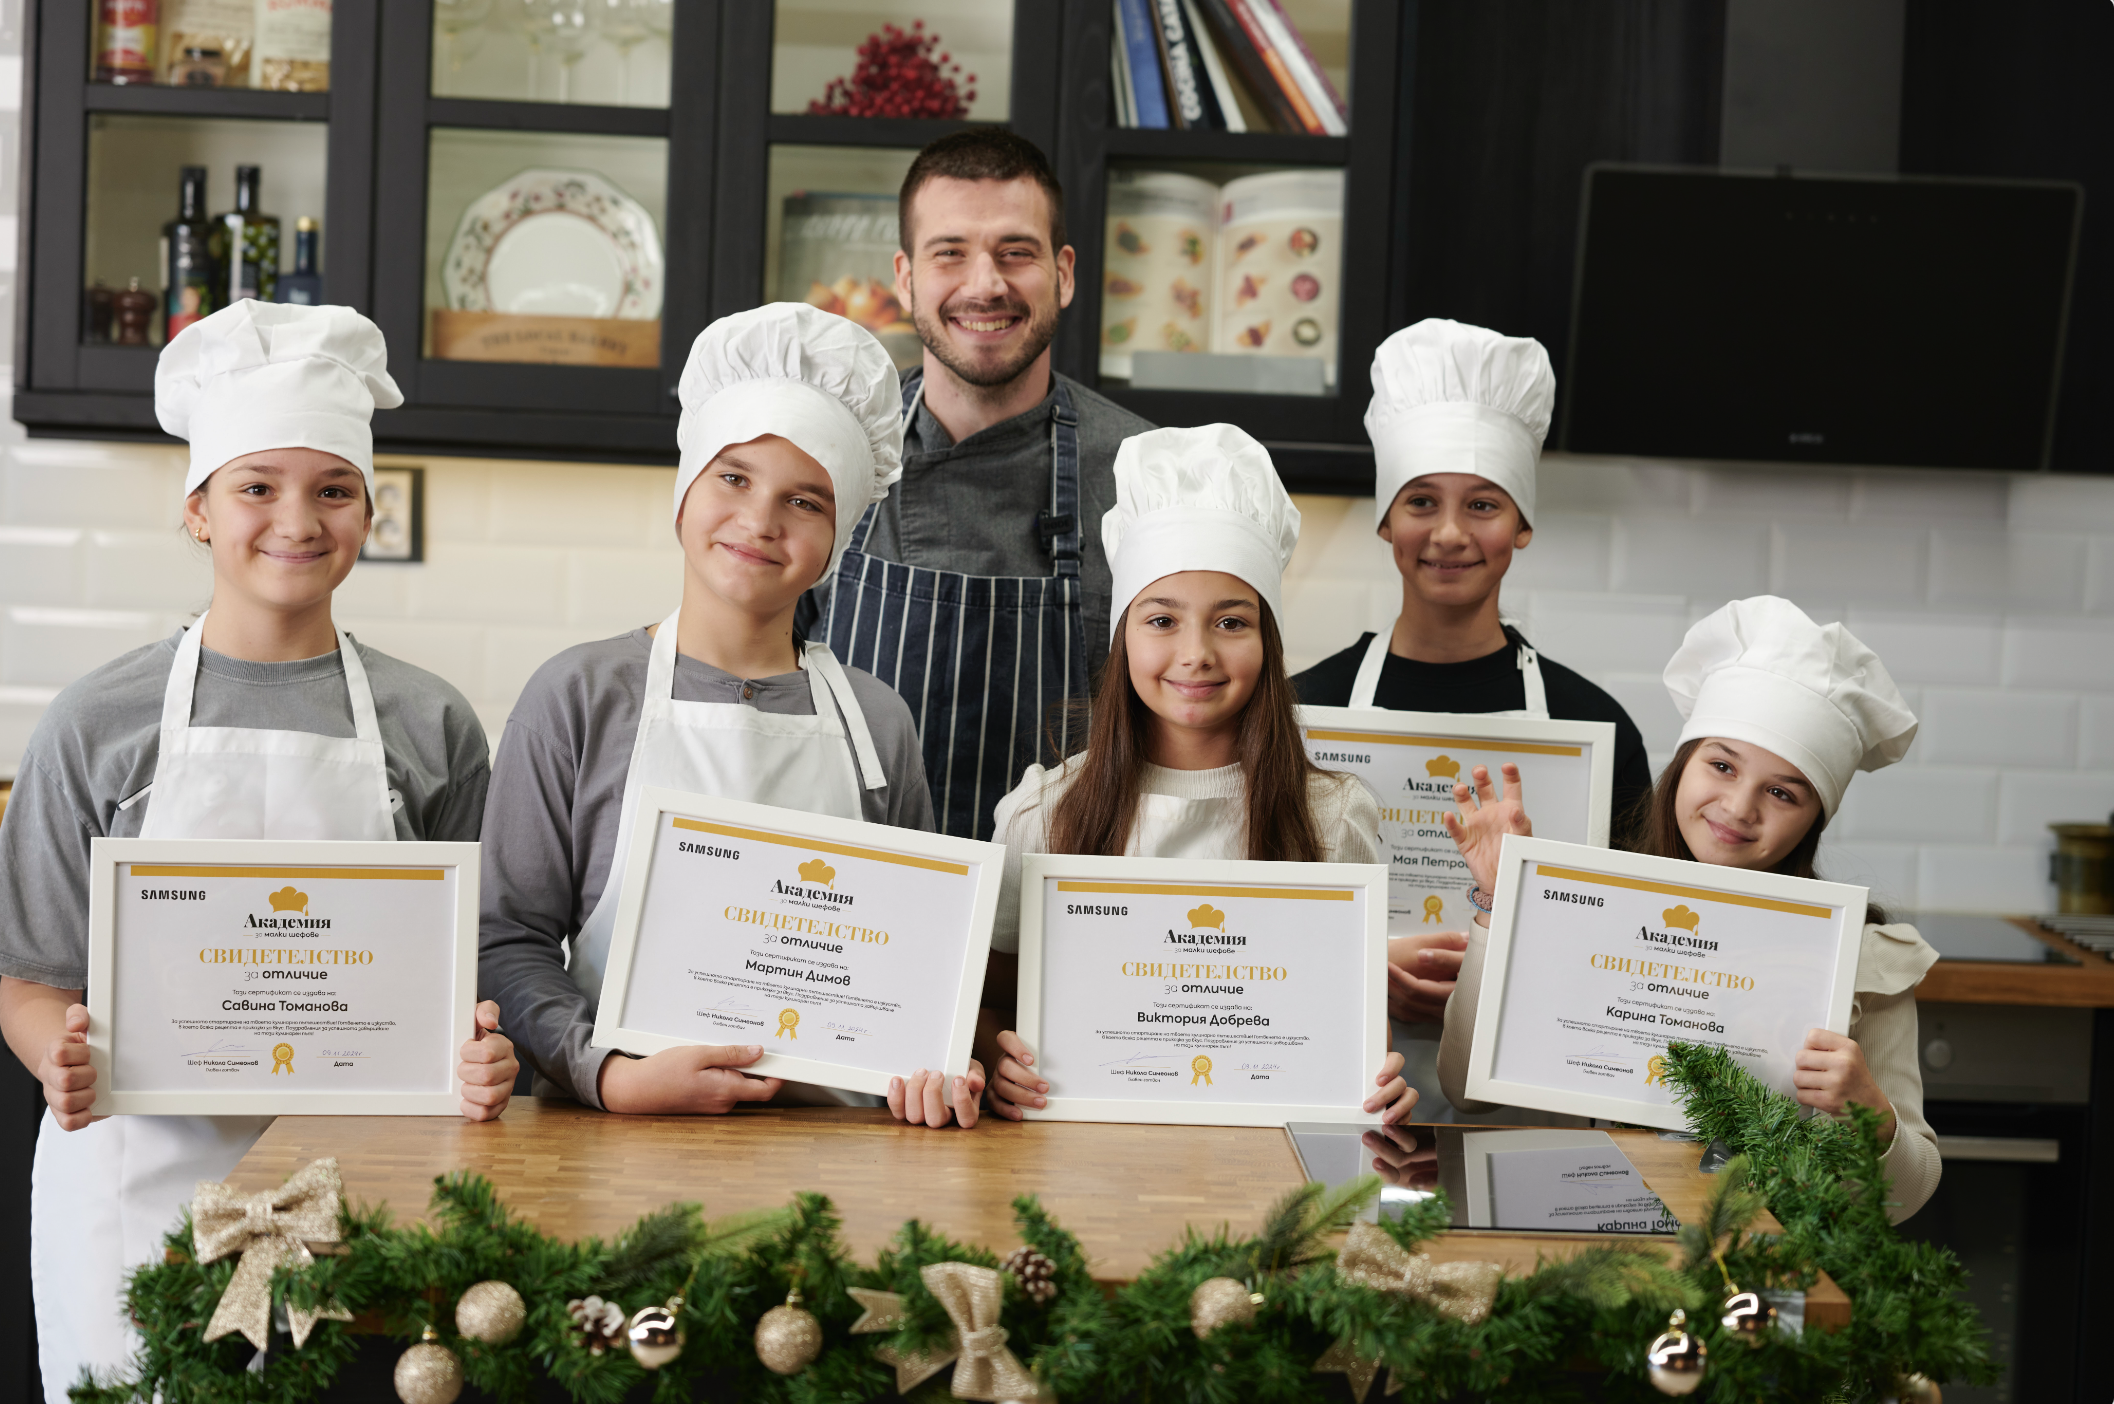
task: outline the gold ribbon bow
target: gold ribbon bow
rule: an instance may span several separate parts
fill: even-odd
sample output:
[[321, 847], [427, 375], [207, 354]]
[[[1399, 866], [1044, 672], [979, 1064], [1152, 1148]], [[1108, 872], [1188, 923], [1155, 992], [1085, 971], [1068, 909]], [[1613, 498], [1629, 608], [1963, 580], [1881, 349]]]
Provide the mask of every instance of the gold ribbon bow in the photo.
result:
[[1436, 1263], [1426, 1254], [1408, 1252], [1375, 1223], [1354, 1223], [1335, 1265], [1340, 1276], [1351, 1283], [1425, 1302], [1443, 1313], [1472, 1325], [1485, 1319], [1492, 1308], [1504, 1270], [1497, 1264], [1485, 1262]]
[[[343, 1187], [335, 1158], [314, 1161], [275, 1190], [244, 1196], [217, 1182], [199, 1181], [192, 1205], [195, 1256], [202, 1265], [239, 1253], [241, 1260], [205, 1331], [207, 1343], [237, 1331], [260, 1350], [267, 1348], [271, 1316], [271, 1277], [283, 1263], [305, 1267], [314, 1263], [307, 1242], [336, 1243], [339, 1232]], [[302, 1346], [318, 1319], [352, 1320], [351, 1313], [333, 1305], [310, 1311], [288, 1305], [289, 1328], [296, 1347]]]
[[[926, 1265], [920, 1273], [926, 1287], [946, 1310], [954, 1326], [947, 1346], [930, 1351], [900, 1351], [888, 1344], [875, 1348], [875, 1357], [896, 1368], [898, 1393], [904, 1395], [951, 1363], [955, 1364], [951, 1387], [954, 1397], [975, 1400], [1054, 1400], [1042, 1393], [1040, 1382], [1005, 1345], [1008, 1334], [999, 1323], [1004, 1281], [998, 1271], [966, 1263], [948, 1262]], [[903, 1318], [901, 1296], [867, 1289], [849, 1290], [865, 1313], [850, 1329], [854, 1335], [895, 1329]]]

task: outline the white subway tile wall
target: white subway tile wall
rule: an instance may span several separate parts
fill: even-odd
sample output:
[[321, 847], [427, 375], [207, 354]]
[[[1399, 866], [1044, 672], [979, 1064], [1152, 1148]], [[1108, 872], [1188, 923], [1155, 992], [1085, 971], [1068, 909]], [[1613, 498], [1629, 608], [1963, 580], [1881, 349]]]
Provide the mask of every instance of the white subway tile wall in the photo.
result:
[[[1609, 690], [1640, 725], [1656, 771], [1668, 761], [1681, 725], [1657, 674], [1689, 623], [1734, 598], [1764, 589], [1791, 599], [1820, 621], [1840, 620], [1881, 655], [1924, 724], [1903, 764], [1856, 781], [1822, 844], [1823, 873], [1872, 887], [1875, 899], [1895, 909], [2022, 911], [2051, 906], [2049, 822], [2105, 822], [2114, 810], [2114, 478], [2050, 478], [1928, 471], [1706, 466], [1551, 454], [1543, 460], [1536, 539], [1513, 560], [1502, 602], [1541, 650]], [[1287, 583], [1288, 655], [1298, 669], [1392, 620], [1400, 587], [1385, 546], [1371, 537], [1371, 500], [1299, 498], [1306, 525]]]

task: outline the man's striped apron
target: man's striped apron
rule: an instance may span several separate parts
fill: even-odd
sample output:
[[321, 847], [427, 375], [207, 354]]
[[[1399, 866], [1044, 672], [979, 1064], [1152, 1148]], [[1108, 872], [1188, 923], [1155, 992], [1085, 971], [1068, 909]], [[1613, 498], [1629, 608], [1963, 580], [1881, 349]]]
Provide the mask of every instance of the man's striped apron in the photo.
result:
[[[1082, 616], [1077, 417], [1067, 386], [1053, 376], [1051, 506], [1037, 524], [1054, 560], [1053, 575], [992, 578], [909, 566], [869, 556], [864, 549], [878, 507], [869, 508], [856, 529], [834, 580], [823, 629], [831, 651], [847, 665], [863, 668], [894, 688], [908, 704], [918, 727], [939, 830], [985, 840], [993, 834], [992, 809], [1031, 762], [1053, 764], [1068, 751], [1080, 723], [1063, 704], [1088, 692], [1087, 644]], [[921, 397], [921, 372], [903, 383], [903, 414], [907, 424]]]

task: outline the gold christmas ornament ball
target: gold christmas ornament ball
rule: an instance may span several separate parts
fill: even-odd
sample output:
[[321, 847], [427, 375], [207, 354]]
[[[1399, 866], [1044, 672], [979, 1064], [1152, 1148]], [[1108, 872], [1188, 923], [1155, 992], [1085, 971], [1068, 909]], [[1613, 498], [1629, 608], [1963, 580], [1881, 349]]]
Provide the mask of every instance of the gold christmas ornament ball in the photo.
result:
[[1258, 1299], [1244, 1284], [1229, 1278], [1220, 1277], [1205, 1280], [1193, 1292], [1190, 1305], [1190, 1316], [1193, 1332], [1201, 1341], [1221, 1327], [1230, 1324], [1245, 1324], [1254, 1320]]
[[488, 1280], [474, 1285], [465, 1291], [458, 1302], [455, 1313], [456, 1329], [460, 1335], [489, 1345], [502, 1346], [516, 1338], [524, 1325], [526, 1310], [523, 1299], [516, 1289], [504, 1281]]
[[463, 1377], [460, 1363], [451, 1350], [429, 1339], [412, 1346], [400, 1357], [394, 1371], [394, 1386], [403, 1404], [453, 1404], [462, 1391]]
[[759, 1359], [769, 1369], [782, 1377], [797, 1374], [812, 1364], [819, 1354], [823, 1343], [822, 1329], [817, 1318], [798, 1305], [789, 1303], [771, 1309], [761, 1317], [754, 1335], [754, 1346]]
[[1721, 1326], [1736, 1339], [1744, 1340], [1750, 1348], [1759, 1346], [1765, 1334], [1776, 1321], [1776, 1308], [1757, 1293], [1748, 1291], [1737, 1291], [1725, 1298]]
[[1893, 1394], [1887, 1397], [1884, 1404], [1942, 1404], [1942, 1391], [1936, 1383], [1920, 1373], [1912, 1373], [1901, 1380]]
[[1677, 1309], [1671, 1314], [1667, 1331], [1655, 1338], [1647, 1350], [1648, 1373], [1650, 1382], [1660, 1393], [1671, 1396], [1687, 1395], [1699, 1388], [1705, 1373], [1707, 1349], [1701, 1340], [1684, 1329], [1686, 1318], [1685, 1311]]
[[650, 1306], [641, 1309], [630, 1317], [626, 1332], [630, 1353], [644, 1369], [657, 1370], [679, 1357], [686, 1339], [675, 1310], [668, 1306]]

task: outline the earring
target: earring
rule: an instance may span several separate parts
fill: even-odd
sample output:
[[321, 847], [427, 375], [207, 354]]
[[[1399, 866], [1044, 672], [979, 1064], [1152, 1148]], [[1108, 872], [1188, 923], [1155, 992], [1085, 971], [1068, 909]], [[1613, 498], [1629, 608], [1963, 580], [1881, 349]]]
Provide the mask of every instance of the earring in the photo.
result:
[[200, 543], [208, 543], [208, 538], [206, 532], [202, 529], [198, 529], [194, 533], [195, 540]]

